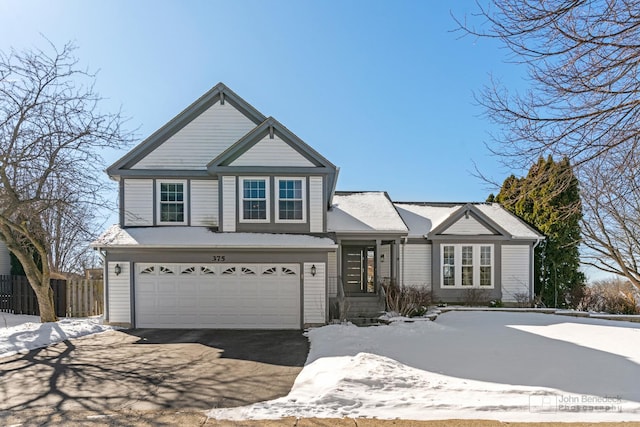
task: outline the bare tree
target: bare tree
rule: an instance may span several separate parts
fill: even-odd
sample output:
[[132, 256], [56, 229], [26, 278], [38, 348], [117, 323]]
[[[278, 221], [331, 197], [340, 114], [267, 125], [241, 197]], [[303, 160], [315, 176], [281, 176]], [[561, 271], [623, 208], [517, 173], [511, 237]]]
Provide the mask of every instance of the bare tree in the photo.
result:
[[611, 154], [582, 168], [584, 185], [591, 192], [584, 196], [585, 214], [582, 227], [584, 238], [584, 245], [589, 249], [584, 257], [584, 263], [595, 267], [603, 271], [612, 273], [625, 277], [640, 290], [640, 164], [636, 163], [618, 167], [618, 162], [606, 164], [608, 160], [615, 156]]
[[[511, 54], [510, 59], [526, 67], [531, 87], [524, 92], [511, 92], [493, 80], [479, 95], [478, 100], [486, 109], [488, 116], [504, 131], [494, 136], [493, 153], [499, 156], [508, 168], [520, 170], [527, 168], [539, 157], [550, 155], [569, 158], [581, 183], [581, 195], [584, 214], [583, 237], [591, 265], [626, 277], [637, 285], [640, 272], [637, 265], [639, 232], [638, 227], [638, 175], [632, 176], [627, 171], [638, 166], [640, 157], [640, 0], [492, 0], [487, 7], [478, 3], [479, 14], [468, 21], [457, 20], [460, 28], [468, 34], [500, 39]], [[603, 189], [602, 180], [606, 180], [607, 194]], [[475, 18], [484, 21], [475, 25]]]
[[101, 179], [103, 164], [100, 151], [107, 148], [120, 148], [128, 142], [129, 135], [121, 130], [122, 119], [120, 113], [106, 114], [99, 111], [100, 98], [93, 89], [95, 75], [78, 68], [73, 52], [76, 46], [67, 43], [60, 51], [50, 43], [49, 53], [43, 50], [0, 52], [0, 237], [20, 262], [37, 297], [42, 322], [57, 321], [53, 303], [53, 297], [49, 282], [52, 271], [66, 263], [55, 258], [69, 253], [60, 242], [67, 238], [74, 239], [73, 233], [84, 234], [91, 223], [92, 213], [105, 202], [100, 197], [105, 182]]

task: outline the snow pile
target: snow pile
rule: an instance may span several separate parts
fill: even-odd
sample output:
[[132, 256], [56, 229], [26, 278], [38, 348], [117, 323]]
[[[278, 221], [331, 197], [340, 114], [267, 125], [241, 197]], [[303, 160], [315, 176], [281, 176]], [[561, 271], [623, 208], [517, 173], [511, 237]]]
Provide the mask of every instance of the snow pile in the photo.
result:
[[21, 352], [43, 347], [69, 339], [102, 332], [113, 329], [113, 327], [102, 325], [100, 318], [71, 318], [49, 323], [39, 323], [39, 317], [0, 313], [0, 358], [5, 357]]
[[331, 325], [309, 331], [311, 348], [307, 363], [286, 397], [245, 407], [212, 410], [208, 416], [219, 419], [269, 419], [285, 417], [373, 417], [389, 419], [494, 419], [504, 421], [588, 421], [623, 421], [640, 420], [640, 388], [636, 385], [640, 374], [640, 324], [576, 318], [534, 313], [452, 312], [440, 315], [436, 322], [394, 323], [387, 326], [360, 328], [350, 325]]

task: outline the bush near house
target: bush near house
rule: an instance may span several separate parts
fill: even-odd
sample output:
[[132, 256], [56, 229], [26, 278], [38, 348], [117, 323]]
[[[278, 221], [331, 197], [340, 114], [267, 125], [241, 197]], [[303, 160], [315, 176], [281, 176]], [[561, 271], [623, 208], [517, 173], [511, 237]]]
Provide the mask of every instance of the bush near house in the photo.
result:
[[402, 316], [411, 317], [420, 316], [426, 313], [428, 308], [432, 303], [432, 295], [431, 290], [424, 286], [414, 286], [400, 285], [393, 282], [389, 283], [384, 283], [383, 286], [385, 293], [387, 308], [390, 311], [395, 312]]
[[625, 314], [629, 315], [640, 314], [640, 297], [637, 291], [627, 280], [615, 279], [598, 281], [584, 288], [577, 305], [577, 309], [585, 311], [604, 312], [612, 314]]

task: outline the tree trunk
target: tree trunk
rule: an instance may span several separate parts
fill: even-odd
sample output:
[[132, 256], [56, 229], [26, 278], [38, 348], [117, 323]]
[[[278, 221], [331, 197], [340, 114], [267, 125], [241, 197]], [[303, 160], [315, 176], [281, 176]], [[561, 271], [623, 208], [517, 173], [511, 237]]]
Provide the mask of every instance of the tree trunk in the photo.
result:
[[36, 294], [40, 313], [41, 323], [54, 322], [58, 321], [54, 306], [54, 297], [52, 288], [48, 285], [44, 285], [33, 287]]

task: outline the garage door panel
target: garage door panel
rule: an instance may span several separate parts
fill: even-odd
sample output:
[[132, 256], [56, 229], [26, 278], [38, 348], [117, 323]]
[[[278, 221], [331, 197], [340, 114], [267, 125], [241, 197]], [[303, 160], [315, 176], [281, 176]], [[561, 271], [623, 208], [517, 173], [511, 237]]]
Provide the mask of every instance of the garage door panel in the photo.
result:
[[300, 288], [299, 265], [293, 264], [138, 264], [136, 271], [136, 326], [142, 327], [187, 328], [279, 328], [298, 329], [300, 325]]

